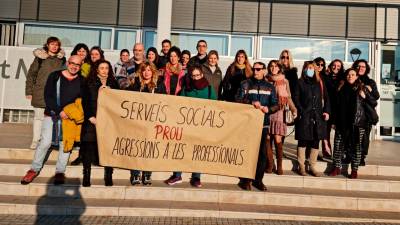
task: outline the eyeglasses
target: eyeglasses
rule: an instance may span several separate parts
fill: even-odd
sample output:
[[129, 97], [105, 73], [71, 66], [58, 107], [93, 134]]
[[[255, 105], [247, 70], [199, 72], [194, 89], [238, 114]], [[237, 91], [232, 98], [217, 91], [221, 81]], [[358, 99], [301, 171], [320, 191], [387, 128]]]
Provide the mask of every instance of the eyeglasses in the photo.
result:
[[71, 65], [79, 67], [81, 66], [81, 64], [69, 61], [68, 60], [69, 65]]
[[264, 68], [254, 68], [251, 70], [256, 71], [260, 71]]
[[205, 45], [199, 45], [196, 47], [208, 47]]
[[289, 59], [289, 56], [282, 56], [279, 58], [284, 59]]

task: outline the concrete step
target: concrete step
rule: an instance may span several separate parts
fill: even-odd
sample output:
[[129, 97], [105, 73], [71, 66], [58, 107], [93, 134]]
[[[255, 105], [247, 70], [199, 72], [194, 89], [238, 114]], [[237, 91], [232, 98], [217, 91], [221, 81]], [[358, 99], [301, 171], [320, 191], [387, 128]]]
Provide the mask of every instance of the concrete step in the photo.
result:
[[160, 181], [153, 181], [153, 186], [131, 186], [128, 180], [114, 180], [114, 187], [105, 187], [102, 180], [92, 180], [92, 187], [87, 188], [81, 187], [79, 179], [68, 179], [65, 185], [56, 186], [52, 185], [52, 178], [36, 178], [34, 182], [28, 185], [19, 185], [20, 177], [2, 176], [0, 179], [0, 195], [6, 196], [8, 195], [15, 196], [38, 197], [46, 195], [50, 197], [62, 197], [67, 195], [76, 198], [86, 199], [91, 198], [95, 199], [122, 200], [126, 199], [147, 200], [178, 201], [220, 203], [286, 206], [291, 207], [307, 207], [319, 209], [329, 209], [352, 210], [393, 212], [400, 212], [400, 193], [369, 192], [328, 190], [309, 188], [269, 187], [268, 192], [252, 191], [242, 191], [237, 185], [231, 184], [221, 184], [209, 183], [203, 184], [203, 188], [193, 188], [186, 182], [173, 186], [169, 186]]
[[400, 214], [391, 212], [376, 212], [349, 210], [325, 209], [315, 210], [314, 208], [277, 206], [267, 205], [252, 205], [217, 203], [174, 201], [142, 200], [140, 201], [127, 199], [123, 200], [113, 201], [93, 199], [78, 199], [67, 196], [61, 197], [51, 197], [47, 196], [37, 197], [0, 196], [0, 214], [48, 215], [72, 215], [95, 216], [136, 216], [145, 217], [149, 216], [164, 217], [207, 217], [256, 219], [310, 221], [326, 221], [367, 223], [371, 222], [388, 223], [400, 223]]
[[[400, 166], [371, 165], [367, 165], [363, 167], [360, 167], [358, 172], [363, 175], [380, 176], [387, 176], [400, 177]], [[34, 150], [26, 149], [1, 148], [0, 149], [0, 160], [28, 160], [23, 163], [30, 164], [33, 158]], [[287, 159], [283, 159], [283, 168], [286, 170], [293, 170], [297, 169], [297, 164], [295, 160]], [[324, 161], [318, 161], [316, 166], [317, 170], [322, 172], [326, 172], [330, 171], [331, 167], [331, 163]], [[58, 152], [53, 150], [49, 156], [49, 161], [55, 161], [57, 158]], [[77, 157], [78, 153], [77, 151], [73, 151], [70, 158], [70, 161], [74, 160]], [[344, 169], [350, 171], [349, 167]], [[293, 158], [290, 155], [289, 158]]]
[[[300, 176], [291, 171], [284, 171], [284, 175], [280, 176], [273, 174], [265, 174], [263, 182], [269, 186], [295, 187], [302, 188], [318, 188], [328, 190], [368, 191], [385, 192], [395, 192], [400, 193], [400, 177], [374, 176], [360, 175], [359, 179], [348, 179], [344, 176], [331, 177], [327, 176], [322, 177]], [[30, 167], [28, 160], [4, 160], [0, 160], [0, 176], [11, 176], [22, 177]], [[202, 174], [201, 179], [203, 183], [236, 184], [239, 180], [235, 177], [231, 177], [206, 174]], [[55, 166], [55, 161], [48, 161], [40, 173], [40, 177], [47, 178], [54, 176]], [[66, 173], [67, 178], [82, 178], [82, 166], [68, 166]], [[115, 169], [113, 175], [113, 179], [128, 180], [130, 176], [129, 170], [119, 169]], [[92, 179], [103, 179], [104, 175], [104, 171], [103, 167], [97, 167], [93, 166], [91, 175]], [[153, 172], [152, 179], [155, 180], [162, 181], [168, 178], [171, 174], [171, 172]], [[183, 173], [183, 181], [189, 181], [191, 174], [189, 173]]]

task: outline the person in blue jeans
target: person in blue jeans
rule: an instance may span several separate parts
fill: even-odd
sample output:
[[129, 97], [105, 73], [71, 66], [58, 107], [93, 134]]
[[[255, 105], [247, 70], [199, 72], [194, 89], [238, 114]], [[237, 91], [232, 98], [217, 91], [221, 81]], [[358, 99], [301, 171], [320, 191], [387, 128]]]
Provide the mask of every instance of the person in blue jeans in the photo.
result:
[[64, 107], [71, 103], [81, 96], [81, 83], [83, 78], [80, 75], [80, 71], [82, 60], [79, 56], [75, 55], [70, 57], [66, 63], [66, 69], [52, 72], [49, 76], [45, 85], [44, 94], [46, 106], [44, 113], [44, 118], [41, 133], [41, 139], [36, 149], [31, 168], [21, 180], [21, 184], [30, 184], [38, 175], [43, 166], [44, 161], [49, 149], [53, 145], [59, 145], [59, 153], [56, 167], [56, 171], [54, 181], [54, 185], [64, 184], [65, 180], [65, 172], [68, 161], [69, 160], [70, 152], [65, 152], [61, 138], [60, 138], [62, 131], [58, 125], [60, 120], [67, 119], [69, 118], [63, 110]]
[[[196, 65], [191, 67], [190, 66], [187, 76], [185, 80], [185, 88], [181, 91], [180, 95], [188, 97], [208, 99], [216, 100], [217, 98], [216, 94], [213, 87], [209, 83], [205, 77], [200, 66]], [[173, 175], [169, 179], [165, 180], [165, 184], [172, 185], [182, 183], [182, 172], [173, 172]], [[202, 185], [200, 179], [201, 173], [192, 173], [190, 184], [195, 187], [201, 187]]]

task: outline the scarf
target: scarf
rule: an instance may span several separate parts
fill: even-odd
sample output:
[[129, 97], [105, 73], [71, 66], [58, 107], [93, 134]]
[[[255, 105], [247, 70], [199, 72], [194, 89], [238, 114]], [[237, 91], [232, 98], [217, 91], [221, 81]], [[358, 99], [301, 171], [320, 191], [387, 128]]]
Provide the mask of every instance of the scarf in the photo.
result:
[[179, 75], [182, 69], [182, 65], [179, 63], [175, 66], [172, 65], [168, 62], [166, 65], [166, 69], [170, 71], [172, 75]]
[[240, 69], [245, 69], [246, 68], [246, 64], [241, 64], [235, 63], [235, 66]]
[[209, 87], [209, 84], [206, 78], [204, 77], [200, 78], [202, 79], [196, 80], [192, 80], [192, 82], [194, 89], [199, 90], [201, 90], [207, 87], [208, 85]]
[[288, 105], [288, 100], [289, 94], [287, 90], [287, 85], [285, 77], [283, 74], [279, 74], [277, 75], [271, 75], [267, 77], [269, 81], [273, 83], [276, 89], [277, 94], [280, 108], [282, 109], [287, 103]]

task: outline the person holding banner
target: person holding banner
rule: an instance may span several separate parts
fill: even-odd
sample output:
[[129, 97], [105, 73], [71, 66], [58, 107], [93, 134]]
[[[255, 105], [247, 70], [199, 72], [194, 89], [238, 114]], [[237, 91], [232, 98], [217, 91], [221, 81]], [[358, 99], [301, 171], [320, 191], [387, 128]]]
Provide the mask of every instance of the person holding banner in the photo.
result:
[[[80, 154], [82, 158], [83, 166], [83, 177], [82, 186], [87, 187], [91, 186], [90, 180], [91, 172], [91, 164], [99, 165], [99, 160], [97, 144], [96, 125], [96, 118], [97, 106], [98, 92], [105, 88], [118, 89], [118, 85], [114, 77], [111, 63], [103, 59], [100, 59], [94, 64], [86, 82], [82, 86], [82, 104], [84, 112], [84, 120], [81, 132], [81, 145]], [[104, 176], [105, 186], [112, 186], [113, 184], [112, 178], [113, 168], [109, 167], [105, 167], [104, 172]]]
[[[162, 94], [166, 94], [165, 86], [162, 80], [163, 79], [159, 79], [157, 67], [153, 63], [149, 62], [145, 62], [140, 64], [137, 73], [137, 75], [134, 80], [131, 80], [131, 82], [127, 89], [127, 90], [141, 92]], [[152, 185], [151, 177], [152, 171], [142, 171], [141, 181], [143, 185]], [[132, 185], [140, 184], [140, 170], [131, 170], [131, 177], [130, 181]]]
[[264, 114], [264, 120], [262, 134], [256, 171], [255, 180], [252, 181], [246, 178], [240, 178], [238, 185], [242, 190], [251, 190], [251, 185], [262, 191], [266, 191], [267, 189], [263, 182], [264, 173], [267, 162], [267, 157], [266, 152], [271, 151], [269, 143], [269, 126], [270, 122], [269, 119], [270, 115], [280, 109], [279, 108], [275, 87], [265, 79], [266, 69], [266, 65], [261, 62], [254, 62], [253, 69], [254, 75], [241, 83], [238, 93], [235, 100], [242, 103], [251, 104], [257, 109], [261, 110]]
[[[208, 99], [217, 100], [217, 97], [213, 87], [209, 83], [205, 77], [202, 71], [201, 65], [196, 65], [189, 67], [188, 76], [186, 79], [186, 84], [184, 89], [182, 90], [180, 95], [189, 97], [196, 98]], [[173, 185], [178, 183], [182, 183], [182, 172], [174, 172], [170, 178], [164, 182], [169, 185]], [[190, 184], [194, 187], [200, 188], [202, 186], [200, 178], [201, 174], [199, 173], [192, 173]]]

